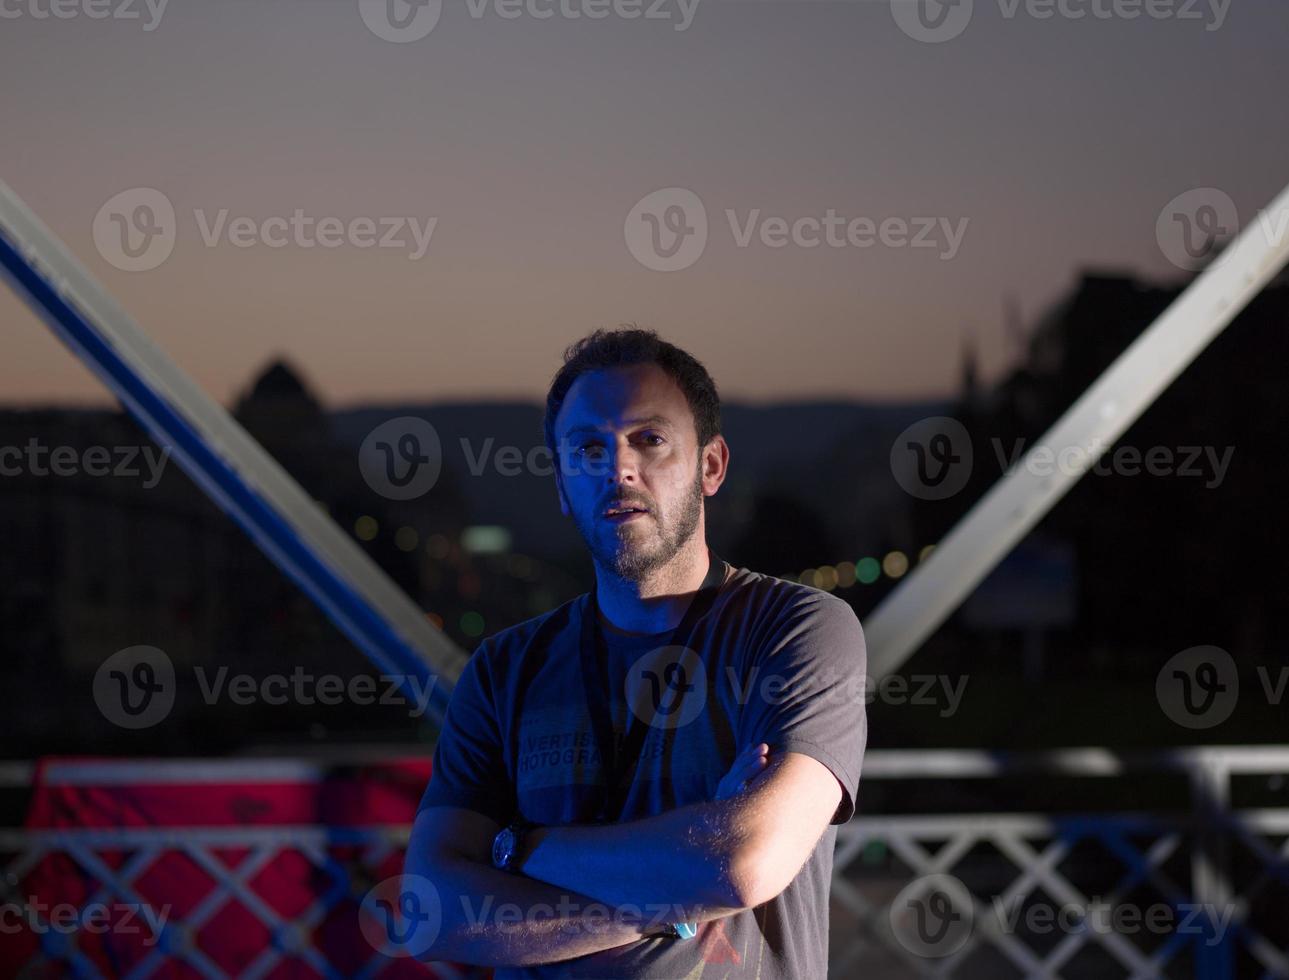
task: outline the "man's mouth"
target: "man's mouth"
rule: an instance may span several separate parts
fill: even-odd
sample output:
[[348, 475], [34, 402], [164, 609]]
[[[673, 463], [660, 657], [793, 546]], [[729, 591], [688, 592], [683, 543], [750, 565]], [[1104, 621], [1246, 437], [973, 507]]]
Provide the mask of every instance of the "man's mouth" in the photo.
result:
[[602, 514], [602, 518], [612, 523], [624, 523], [647, 515], [648, 511], [644, 508], [632, 507], [613, 507], [608, 509]]

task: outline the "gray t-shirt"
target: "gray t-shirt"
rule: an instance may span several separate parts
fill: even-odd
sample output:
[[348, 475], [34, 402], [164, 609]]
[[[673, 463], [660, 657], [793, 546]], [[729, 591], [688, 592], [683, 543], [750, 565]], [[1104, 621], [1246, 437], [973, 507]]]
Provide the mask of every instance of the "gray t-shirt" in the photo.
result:
[[[496, 980], [531, 978], [684, 978], [688, 980], [822, 980], [827, 974], [828, 900], [837, 827], [853, 815], [867, 732], [864, 696], [866, 649], [860, 624], [847, 602], [820, 590], [736, 567], [729, 572], [709, 610], [698, 620], [689, 648], [665, 647], [669, 633], [641, 637], [605, 630], [611, 716], [620, 745], [631, 712], [655, 706], [663, 679], [672, 686], [662, 693], [669, 714], [652, 718], [621, 819], [637, 819], [714, 798], [719, 781], [745, 746], [766, 741], [772, 755], [791, 750], [816, 758], [838, 778], [844, 793], [830, 824], [801, 871], [781, 894], [758, 907], [700, 925], [697, 937], [687, 940], [653, 937], [613, 949], [537, 967], [497, 967]], [[575, 823], [603, 778], [581, 675], [578, 647], [588, 596], [583, 594], [556, 609], [490, 636], [478, 646], [454, 689], [421, 807], [450, 804], [483, 813], [504, 826], [517, 815], [542, 826]]]

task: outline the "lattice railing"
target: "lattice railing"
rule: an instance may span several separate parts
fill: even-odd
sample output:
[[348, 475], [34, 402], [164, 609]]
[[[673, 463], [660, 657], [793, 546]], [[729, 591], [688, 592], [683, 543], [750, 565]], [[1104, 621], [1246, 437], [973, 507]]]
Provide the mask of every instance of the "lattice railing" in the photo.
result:
[[[1072, 779], [1166, 772], [1191, 780], [1190, 810], [1146, 813], [960, 813], [925, 815], [863, 815], [839, 829], [832, 888], [830, 975], [836, 977], [1289, 977], [1289, 809], [1229, 809], [1232, 776], [1289, 773], [1289, 748], [1201, 750], [1132, 759], [1097, 750], [1002, 758], [981, 753], [871, 752], [864, 768], [868, 786], [915, 777], [956, 783], [1032, 772]], [[0, 830], [0, 908], [0, 976], [248, 977], [393, 977], [431, 974], [424, 965], [386, 955], [364, 930], [360, 908], [377, 884], [399, 874], [408, 826], [351, 827], [314, 826]], [[124, 939], [122, 910], [133, 909], [138, 940]], [[161, 897], [190, 895], [182, 907], [164, 909]], [[63, 909], [33, 909], [33, 901], [61, 901]], [[442, 963], [433, 972], [440, 976], [462, 975]]]
[[1231, 776], [1281, 774], [1289, 770], [1289, 749], [1200, 749], [1154, 756], [1119, 757], [1099, 749], [1002, 759], [975, 752], [873, 753], [865, 767], [868, 781], [905, 778], [984, 779], [1026, 772], [1086, 777], [1130, 777], [1136, 773], [1170, 772], [1191, 780], [1191, 808], [1180, 812], [1091, 814], [1015, 813], [915, 815], [857, 818], [840, 829], [834, 863], [831, 974], [836, 976], [1073, 977], [1289, 977], [1289, 809], [1231, 810], [1229, 806]]
[[[369, 828], [303, 827], [160, 830], [132, 828], [113, 830], [0, 831], [0, 852], [5, 858], [0, 884], [0, 903], [23, 910], [23, 925], [36, 941], [23, 963], [4, 962], [0, 975], [10, 976], [18, 965], [29, 976], [129, 977], [182, 976], [259, 978], [273, 976], [364, 977], [413, 975], [462, 976], [450, 964], [436, 964], [433, 970], [387, 956], [365, 936], [359, 907], [373, 885], [400, 873], [408, 827]], [[81, 920], [88, 909], [103, 910], [112, 925], [100, 933], [52, 920], [53, 905], [74, 905]], [[195, 901], [177, 914], [155, 895], [193, 894]], [[252, 953], [246, 956], [229, 949], [228, 936], [235, 934]], [[78, 878], [86, 883], [79, 896], [68, 896], [68, 882]], [[105, 954], [95, 935], [111, 935], [113, 949]], [[295, 895], [307, 900], [284, 910]], [[179, 963], [190, 972], [170, 972]]]

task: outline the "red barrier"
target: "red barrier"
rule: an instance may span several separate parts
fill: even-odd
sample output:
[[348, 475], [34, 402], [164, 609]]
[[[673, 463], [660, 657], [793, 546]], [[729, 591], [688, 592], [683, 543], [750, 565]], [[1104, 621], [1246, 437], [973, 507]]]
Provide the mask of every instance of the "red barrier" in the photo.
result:
[[292, 760], [103, 760], [63, 758], [42, 761], [37, 770], [17, 879], [9, 881], [6, 921], [0, 924], [0, 965], [27, 968], [23, 976], [124, 975], [140, 967], [151, 978], [182, 978], [261, 971], [273, 978], [372, 975], [384, 977], [487, 976], [490, 972], [442, 966], [438, 969], [378, 953], [360, 928], [359, 903], [371, 887], [401, 872], [404, 839], [431, 771], [428, 758], [348, 766]]

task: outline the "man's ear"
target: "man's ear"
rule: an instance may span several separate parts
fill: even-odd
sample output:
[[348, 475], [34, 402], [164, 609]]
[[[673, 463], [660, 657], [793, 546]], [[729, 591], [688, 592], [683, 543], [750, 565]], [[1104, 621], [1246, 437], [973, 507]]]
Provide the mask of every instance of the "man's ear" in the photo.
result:
[[700, 463], [703, 474], [702, 482], [704, 495], [713, 496], [723, 483], [728, 472], [730, 453], [728, 445], [719, 433], [707, 445], [702, 452]]

